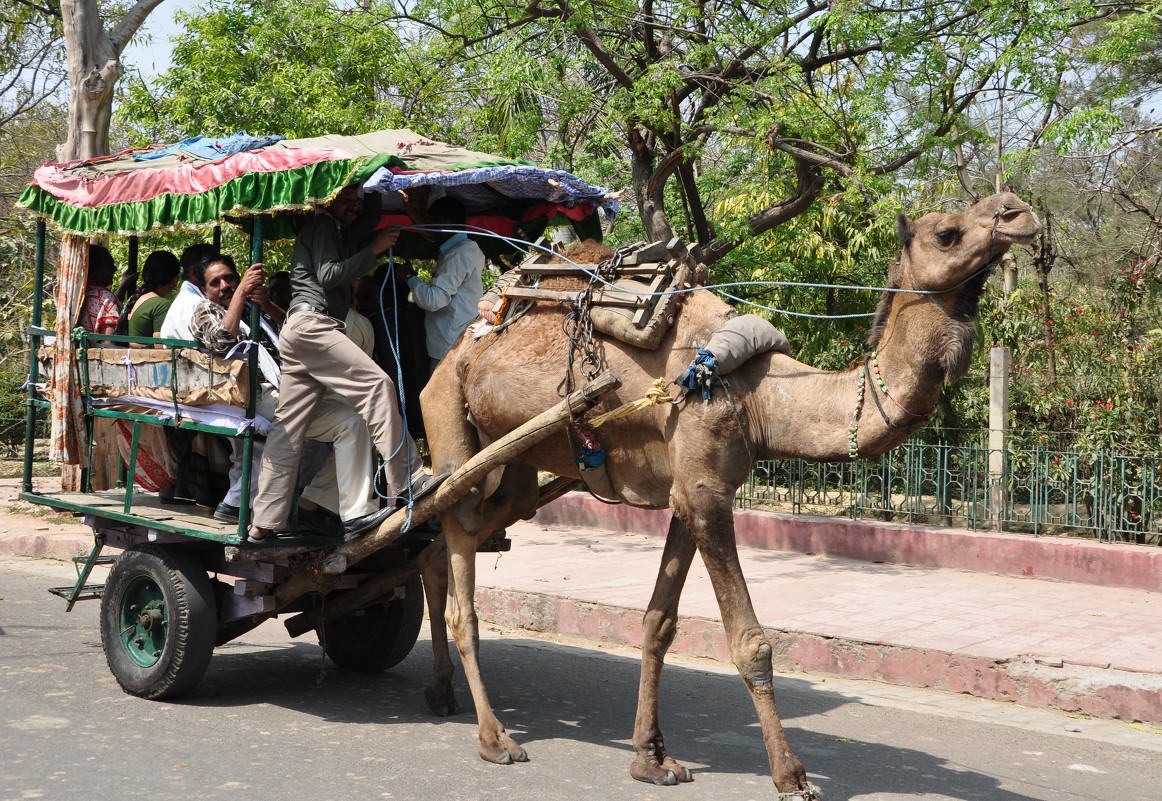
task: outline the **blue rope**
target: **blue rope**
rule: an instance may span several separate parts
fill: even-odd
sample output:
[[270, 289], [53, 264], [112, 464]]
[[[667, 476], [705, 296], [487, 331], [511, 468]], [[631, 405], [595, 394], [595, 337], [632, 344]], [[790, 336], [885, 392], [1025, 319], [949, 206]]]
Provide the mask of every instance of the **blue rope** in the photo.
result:
[[[387, 483], [385, 469], [388, 462], [397, 455], [410, 435], [407, 417], [407, 407], [403, 376], [399, 329], [399, 306], [398, 287], [394, 277], [394, 249], [388, 249], [388, 267], [379, 290], [378, 298], [380, 313], [387, 336], [389, 350], [394, 359], [396, 367], [396, 391], [403, 428], [400, 440], [395, 449], [379, 468], [377, 472], [383, 471], [385, 487]], [[411, 461], [411, 448], [406, 448], [407, 474], [409, 478], [409, 483], [406, 496], [381, 494], [376, 486], [377, 497], [394, 502], [402, 499], [407, 501], [408, 516], [403, 528], [404, 532], [410, 529], [414, 504], [411, 497], [410, 486], [410, 478], [414, 472]], [[392, 324], [389, 329], [384, 297], [389, 282], [392, 288], [393, 302], [393, 313]]]

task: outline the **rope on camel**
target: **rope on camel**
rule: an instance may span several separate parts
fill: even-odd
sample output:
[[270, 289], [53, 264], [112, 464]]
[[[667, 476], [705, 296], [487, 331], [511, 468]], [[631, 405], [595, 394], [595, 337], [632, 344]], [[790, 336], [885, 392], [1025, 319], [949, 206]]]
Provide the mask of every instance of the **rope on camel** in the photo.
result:
[[655, 380], [643, 398], [623, 405], [611, 411], [597, 416], [588, 421], [589, 427], [596, 428], [606, 423], [629, 415], [652, 406], [671, 402], [671, 398], [667, 388], [668, 383], [666, 379], [660, 378]]

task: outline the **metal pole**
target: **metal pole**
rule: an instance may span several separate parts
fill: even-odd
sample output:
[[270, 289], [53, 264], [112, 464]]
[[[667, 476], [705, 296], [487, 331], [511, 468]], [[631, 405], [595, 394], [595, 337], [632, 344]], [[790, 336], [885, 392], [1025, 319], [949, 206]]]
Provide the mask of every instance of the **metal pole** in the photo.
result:
[[[29, 343], [30, 349], [25, 446], [22, 487], [24, 492], [32, 492], [32, 472], [35, 431], [37, 418], [36, 407], [37, 391], [35, 386], [39, 378], [37, 354], [43, 338], [38, 333], [30, 333]], [[43, 220], [38, 220], [36, 227], [35, 260], [34, 265], [34, 284], [31, 325], [34, 330], [40, 329], [42, 319], [42, 300], [45, 260], [46, 227]]]
[[[250, 492], [254, 431], [252, 426], [246, 429], [243, 435], [243, 443], [240, 509], [239, 516], [239, 536], [244, 537], [249, 530], [251, 497]], [[256, 400], [261, 376], [258, 369], [258, 347], [251, 347], [248, 354], [249, 394], [247, 409], [247, 417], [253, 419], [256, 415]], [[263, 217], [257, 214], [253, 219], [250, 247], [251, 264], [261, 262], [263, 250]], [[250, 324], [250, 339], [256, 342], [260, 341], [260, 312], [257, 304], [251, 304]]]

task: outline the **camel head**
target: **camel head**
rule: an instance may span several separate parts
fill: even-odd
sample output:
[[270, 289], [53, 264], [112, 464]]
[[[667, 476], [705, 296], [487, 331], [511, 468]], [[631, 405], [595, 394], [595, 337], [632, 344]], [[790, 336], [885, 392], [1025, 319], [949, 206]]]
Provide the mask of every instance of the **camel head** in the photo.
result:
[[914, 221], [901, 214], [898, 219], [898, 235], [903, 247], [890, 277], [897, 288], [933, 291], [948, 290], [995, 263], [1014, 244], [1027, 244], [1033, 241], [1041, 231], [1041, 225], [1031, 206], [1010, 192], [989, 196], [960, 213], [930, 213]]
[[[976, 316], [981, 295], [992, 268], [1013, 244], [1032, 243], [1041, 232], [1041, 225], [1031, 206], [1011, 193], [1002, 193], [983, 199], [960, 213], [930, 213], [914, 221], [901, 214], [898, 220], [898, 234], [903, 248], [889, 269], [889, 286], [894, 289], [916, 290], [932, 294], [924, 295], [943, 311], [940, 323], [924, 337], [923, 360], [946, 381], [954, 382], [966, 373], [971, 361], [973, 338], [972, 322]], [[869, 343], [873, 348], [880, 344], [894, 314], [902, 305], [890, 291], [881, 299]]]

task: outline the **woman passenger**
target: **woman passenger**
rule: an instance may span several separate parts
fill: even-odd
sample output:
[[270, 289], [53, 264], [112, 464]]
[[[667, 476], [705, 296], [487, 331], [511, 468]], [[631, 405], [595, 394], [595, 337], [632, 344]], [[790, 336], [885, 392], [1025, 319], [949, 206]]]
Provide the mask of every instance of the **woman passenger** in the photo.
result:
[[109, 288], [116, 273], [116, 267], [111, 253], [106, 247], [99, 245], [89, 245], [87, 285], [77, 324], [88, 332], [98, 334], [115, 334], [121, 310], [116, 298]]
[[[180, 266], [177, 257], [168, 251], [158, 250], [148, 256], [143, 267], [141, 288], [126, 303], [118, 322], [117, 333], [138, 337], [160, 337], [162, 324], [172, 302], [166, 297], [172, 292], [180, 278]], [[130, 343], [130, 347], [141, 348], [152, 347], [144, 343]]]

